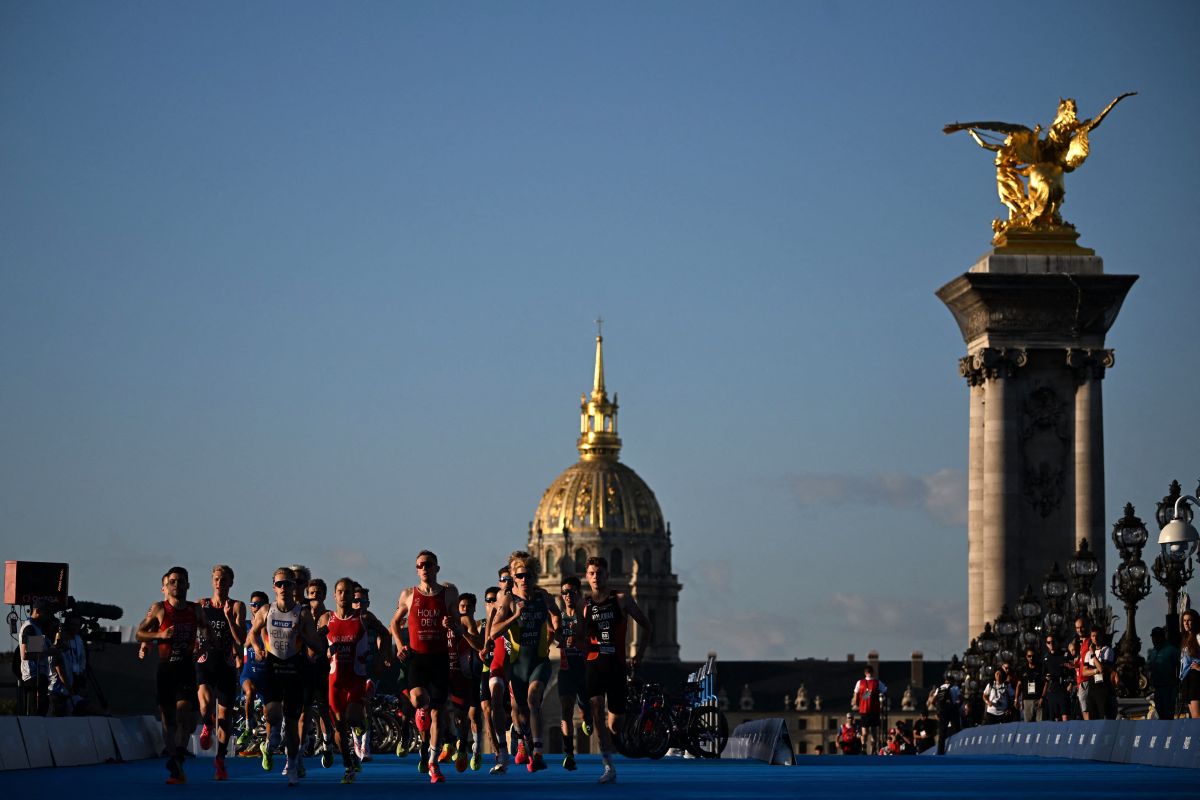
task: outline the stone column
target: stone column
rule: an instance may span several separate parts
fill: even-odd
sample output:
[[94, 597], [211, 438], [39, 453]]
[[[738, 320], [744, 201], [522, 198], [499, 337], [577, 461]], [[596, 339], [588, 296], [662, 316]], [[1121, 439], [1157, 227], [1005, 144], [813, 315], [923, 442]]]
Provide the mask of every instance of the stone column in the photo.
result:
[[1105, 555], [1103, 412], [1102, 407], [1102, 381], [1106, 369], [1114, 364], [1113, 350], [1072, 348], [1067, 350], [1067, 363], [1074, 371], [1077, 384], [1075, 398], [1075, 527], [1072, 548], [1077, 547], [1080, 539], [1087, 539], [1090, 548], [1099, 561], [1098, 576], [1106, 580]]
[[995, 619], [1009, 599], [1018, 595], [1013, 587], [1017, 581], [1015, 566], [1017, 549], [1021, 543], [1020, 514], [1020, 477], [1018, 421], [1016, 417], [1017, 389], [1008, 385], [1016, 379], [1017, 370], [1027, 362], [1025, 350], [1015, 348], [984, 348], [975, 355], [975, 361], [986, 376], [984, 403], [983, 438], [984, 442], [983, 465], [987, 478], [983, 486], [983, 556], [987, 575], [983, 581], [982, 611], [985, 622]]
[[972, 357], [968, 356], [960, 359], [960, 372], [967, 380], [969, 387], [969, 447], [968, 470], [968, 632], [970, 636], [982, 630], [984, 621], [983, 608], [983, 595], [986, 576], [984, 569], [983, 534], [984, 438], [984, 376], [981, 370], [974, 367]]

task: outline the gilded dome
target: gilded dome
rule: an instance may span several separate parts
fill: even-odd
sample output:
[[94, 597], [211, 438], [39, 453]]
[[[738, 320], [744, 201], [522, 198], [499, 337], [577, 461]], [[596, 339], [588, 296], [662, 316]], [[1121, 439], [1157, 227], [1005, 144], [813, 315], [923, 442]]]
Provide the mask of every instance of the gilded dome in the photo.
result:
[[544, 493], [539, 503], [533, 523], [533, 531], [545, 534], [561, 533], [565, 525], [571, 533], [596, 531], [659, 534], [665, 528], [662, 512], [653, 492], [634, 470], [614, 459], [591, 459], [579, 461], [559, 475]]

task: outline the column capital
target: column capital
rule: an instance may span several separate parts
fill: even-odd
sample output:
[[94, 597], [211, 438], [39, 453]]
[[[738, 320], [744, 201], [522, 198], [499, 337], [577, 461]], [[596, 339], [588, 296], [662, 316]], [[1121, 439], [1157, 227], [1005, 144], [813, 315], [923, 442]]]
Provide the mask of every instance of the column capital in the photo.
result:
[[1073, 370], [1077, 384], [1082, 384], [1092, 380], [1102, 380], [1105, 376], [1106, 369], [1113, 366], [1115, 362], [1114, 351], [1110, 349], [1068, 348], [1066, 352], [1066, 365]]
[[982, 385], [988, 380], [1013, 377], [1020, 368], [1025, 366], [1028, 361], [1028, 354], [1024, 348], [983, 348], [960, 359], [959, 364], [960, 375], [964, 377], [970, 386]]

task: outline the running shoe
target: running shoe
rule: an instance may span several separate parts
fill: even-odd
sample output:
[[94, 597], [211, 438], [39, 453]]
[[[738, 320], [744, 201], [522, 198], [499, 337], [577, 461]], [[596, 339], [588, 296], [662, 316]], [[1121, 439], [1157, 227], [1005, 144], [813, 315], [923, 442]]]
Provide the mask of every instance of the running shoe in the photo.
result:
[[199, 738], [199, 745], [201, 750], [208, 750], [212, 744], [212, 735], [210, 727], [207, 722], [203, 724]]
[[451, 744], [447, 743], [443, 744], [438, 758], [438, 763], [445, 763], [451, 761], [453, 758], [453, 748]]
[[290, 787], [298, 785], [300, 781], [300, 777], [294, 770], [288, 777], [287, 785]]
[[429, 771], [430, 777], [430, 782], [435, 784], [445, 782], [445, 778], [436, 762], [430, 765]]
[[225, 781], [229, 778], [225, 763], [225, 758], [220, 756], [215, 758], [214, 765], [214, 780], [219, 781]]
[[341, 779], [341, 784], [350, 784], [354, 783], [357, 775], [357, 773], [354, 767], [347, 767]]
[[593, 731], [593, 727], [590, 720], [584, 718], [581, 722], [581, 729], [584, 735], [590, 737]]
[[563, 768], [568, 771], [576, 771], [577, 767], [574, 754], [567, 754], [564, 758], [562, 764]]
[[282, 770], [280, 775], [288, 776], [291, 772], [291, 767], [290, 756], [285, 756], [285, 762]]
[[529, 762], [527, 767], [529, 772], [531, 773], [548, 769], [542, 753], [535, 752]]
[[507, 773], [507, 766], [502, 754], [497, 754], [494, 765], [488, 772], [493, 775], [502, 774]]
[[429, 752], [423, 748], [420, 752], [418, 764], [417, 768], [419, 773], [428, 773], [430, 770], [430, 763]]
[[245, 729], [237, 738], [235, 742], [236, 747], [240, 750], [247, 749], [252, 740], [252, 733], [249, 729]]
[[456, 771], [460, 773], [466, 771], [469, 761], [468, 753], [464, 748], [457, 751], [454, 763]]
[[395, 749], [396, 756], [401, 758], [406, 757], [409, 753], [409, 748], [402, 742], [398, 742]]
[[167, 769], [169, 773], [166, 783], [170, 785], [177, 785], [186, 783], [186, 776], [181, 765], [176, 759], [172, 758], [167, 761]]
[[470, 758], [469, 766], [472, 771], [479, 771], [481, 768], [482, 761], [480, 753], [473, 753]]
[[528, 763], [529, 759], [526, 752], [524, 743], [522, 740], [518, 745], [514, 760], [515, 764], [520, 765]]
[[603, 773], [598, 782], [601, 784], [615, 783], [617, 779], [616, 769], [610, 764], [605, 764]]
[[334, 759], [332, 748], [329, 743], [326, 743], [321, 756], [321, 767], [327, 769], [333, 766]]
[[262, 747], [261, 761], [262, 769], [265, 771], [271, 771], [273, 759], [271, 748], [264, 744]]

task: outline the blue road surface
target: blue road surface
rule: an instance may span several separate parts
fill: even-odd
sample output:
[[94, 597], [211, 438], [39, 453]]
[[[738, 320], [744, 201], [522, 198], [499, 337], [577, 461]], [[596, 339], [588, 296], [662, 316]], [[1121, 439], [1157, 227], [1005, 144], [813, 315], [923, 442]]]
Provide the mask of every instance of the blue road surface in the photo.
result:
[[340, 786], [341, 766], [323, 770], [315, 759], [306, 761], [307, 778], [291, 789], [279, 773], [264, 773], [256, 759], [229, 758], [230, 782], [213, 782], [211, 759], [188, 760], [186, 786], [166, 786], [163, 760], [81, 767], [0, 772], [0, 798], [130, 798], [202, 797], [206, 800], [259, 800], [263, 798], [343, 798], [394, 800], [398, 797], [495, 798], [564, 798], [572, 796], [683, 798], [753, 797], [758, 798], [981, 798], [1143, 798], [1200, 797], [1200, 771], [1124, 764], [1005, 756], [959, 757], [881, 757], [801, 756], [796, 767], [770, 766], [754, 761], [707, 761], [668, 759], [656, 762], [616, 759], [619, 781], [610, 787], [595, 784], [601, 770], [598, 756], [581, 756], [578, 772], [567, 773], [553, 760], [548, 770], [534, 775], [511, 766], [508, 774], [494, 777], [485, 772], [446, 772], [446, 783], [434, 786], [416, 770], [416, 757], [382, 756], [367, 764], [354, 785]]

